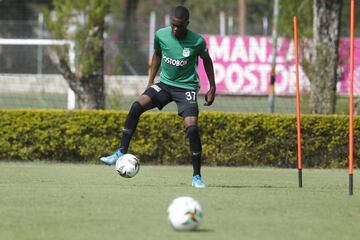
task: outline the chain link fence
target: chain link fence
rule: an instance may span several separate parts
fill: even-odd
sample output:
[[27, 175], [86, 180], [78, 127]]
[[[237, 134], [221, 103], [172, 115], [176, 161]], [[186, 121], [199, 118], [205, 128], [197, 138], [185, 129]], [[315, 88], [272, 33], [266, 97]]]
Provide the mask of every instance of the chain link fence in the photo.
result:
[[[169, 25], [169, 15], [155, 13], [155, 22], [151, 24], [152, 14], [134, 18], [127, 24], [123, 21], [118, 21], [110, 15], [107, 19], [108, 29], [105, 35], [105, 77], [107, 93], [107, 109], [113, 109], [128, 110], [131, 104], [144, 89], [146, 85], [150, 54], [152, 49], [151, 42], [151, 36], [158, 29]], [[66, 82], [60, 76], [56, 65], [51, 61], [47, 49], [52, 46], [35, 45], [0, 45], [0, 80], [2, 85], [6, 83], [6, 91], [1, 91], [0, 98], [0, 108], [67, 108], [67, 100]], [[214, 105], [208, 108], [199, 108], [210, 111], [251, 112], [268, 112], [268, 100], [266, 92], [256, 93], [250, 94], [223, 93], [218, 95]], [[207, 17], [190, 23], [189, 28], [194, 31], [204, 35], [233, 36], [238, 35], [238, 19], [227, 12], [220, 12], [211, 18], [214, 23], [208, 24], [209, 18]], [[38, 20], [28, 21], [0, 21], [0, 29], [11, 29], [11, 35], [2, 34], [1, 38], [50, 38], [50, 34], [46, 29], [40, 15]], [[246, 28], [247, 36], [267, 37], [270, 32], [268, 16], [264, 16], [256, 22], [248, 22]], [[283, 95], [275, 97], [275, 113], [296, 113], [294, 95]], [[337, 113], [346, 113], [348, 104], [346, 97], [340, 97], [337, 104]], [[309, 113], [307, 93], [303, 93], [302, 106], [302, 112]], [[60, 81], [65, 88], [57, 92], [49, 89], [47, 85], [56, 84]], [[176, 111], [176, 106], [171, 104], [164, 111]], [[18, 86], [27, 86], [33, 86], [26, 91]], [[134, 91], [130, 91], [135, 85], [137, 89]], [[202, 96], [198, 103], [203, 104]], [[270, 79], [270, 72], [266, 78]], [[11, 82], [15, 78], [20, 80]]]

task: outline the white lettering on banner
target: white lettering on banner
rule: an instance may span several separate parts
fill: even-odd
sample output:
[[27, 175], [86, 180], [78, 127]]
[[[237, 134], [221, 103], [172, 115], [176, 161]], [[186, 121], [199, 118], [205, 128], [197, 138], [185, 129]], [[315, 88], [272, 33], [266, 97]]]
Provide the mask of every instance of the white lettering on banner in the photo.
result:
[[[354, 83], [353, 87], [354, 95], [359, 94], [360, 90], [360, 80], [359, 82], [360, 76], [360, 66], [356, 66], [358, 67], [354, 67], [354, 76], [353, 83]], [[350, 92], [350, 83], [348, 87], [347, 86], [347, 91], [346, 91], [348, 95]], [[349, 82], [350, 80], [350, 75], [349, 77]], [[343, 84], [343, 82], [341, 82], [339, 83]]]
[[[269, 72], [271, 68], [269, 65], [262, 65], [259, 69], [259, 66], [254, 64], [250, 64], [243, 67], [239, 64], [235, 63], [231, 63], [228, 67], [225, 68], [220, 65], [216, 67], [218, 71], [215, 73], [220, 73], [221, 78], [218, 78], [220, 82], [224, 81], [225, 87], [226, 90], [232, 93], [239, 91], [241, 89], [244, 93], [253, 94], [259, 93], [259, 88], [261, 92], [266, 92], [267, 86], [267, 79], [265, 73], [264, 75], [264, 70]], [[260, 75], [261, 80], [259, 83], [257, 75], [261, 74]], [[263, 69], [260, 71], [258, 70]]]
[[[337, 86], [337, 91], [343, 94], [344, 95], [348, 96], [350, 92], [350, 72], [345, 70], [347, 69], [345, 67], [341, 67], [342, 69], [338, 71], [341, 71], [342, 72], [342, 76], [343, 80], [340, 80], [338, 81]], [[359, 82], [360, 76], [360, 66], [359, 66], [354, 66], [354, 74], [353, 85], [354, 89], [353, 89], [355, 97], [356, 96], [360, 96], [360, 80]], [[355, 65], [357, 64], [357, 61], [355, 61]], [[344, 80], [345, 78], [347, 81]]]
[[[232, 63], [234, 64], [231, 64], [227, 67], [226, 72], [225, 85], [228, 90], [229, 91], [233, 93], [236, 92], [243, 87], [244, 81], [244, 76], [242, 67], [238, 64], [236, 63]], [[233, 77], [234, 75], [234, 79]]]
[[214, 73], [216, 77], [215, 80], [216, 85], [217, 84], [219, 84], [223, 82], [225, 78], [225, 68], [222, 64], [218, 63], [213, 62], [215, 63], [213, 63]]
[[360, 84], [358, 80], [357, 82], [356, 80], [360, 79], [360, 66], [355, 68], [354, 69], [354, 79], [356, 83], [359, 84]]
[[[268, 94], [271, 70], [272, 46], [271, 38], [267, 37], [204, 36], [204, 38], [208, 45], [209, 53], [213, 60], [214, 66], [216, 85], [218, 94], [229, 93], [259, 95]], [[275, 94], [280, 95], [294, 95], [296, 86], [295, 74], [294, 43], [291, 38], [279, 38], [276, 55], [276, 73]], [[339, 64], [339, 72], [340, 78], [336, 87], [339, 94], [349, 95], [349, 80], [348, 51], [349, 39], [340, 39], [339, 46], [339, 55], [341, 60]], [[354, 79], [360, 79], [360, 39], [356, 39], [354, 44], [359, 47], [355, 48]], [[310, 91], [310, 83], [300, 64], [299, 68], [300, 86], [301, 91]], [[201, 64], [198, 72], [202, 86], [201, 91], [206, 91], [208, 86], [206, 74]], [[360, 96], [360, 81], [354, 81], [354, 93]], [[167, 60], [170, 64], [181, 65], [181, 62]], [[302, 52], [302, 57], [306, 59], [308, 52]]]
[[[216, 80], [216, 84], [224, 84], [224, 91], [231, 93], [235, 93], [240, 91], [244, 94], [267, 94], [268, 91], [269, 79], [268, 77], [271, 71], [271, 64], [247, 64], [243, 66], [237, 63], [232, 63], [225, 67], [221, 64], [215, 63], [214, 66], [214, 70], [217, 77]], [[287, 67], [283, 65], [277, 65], [277, 73], [278, 75], [276, 87], [275, 89], [276, 93], [288, 92], [292, 94], [295, 93], [295, 66]], [[307, 86], [308, 86], [308, 82], [303, 82], [300, 86], [302, 89]], [[300, 77], [305, 74], [300, 70]]]
[[258, 86], [259, 83], [255, 74], [257, 70], [258, 66], [256, 66], [252, 64], [251, 64], [244, 68], [244, 74], [245, 78], [248, 82], [244, 87], [244, 89], [245, 93], [254, 94], [255, 90], [256, 92], [259, 87]]
[[[277, 44], [277, 48], [276, 57], [275, 59], [276, 63], [283, 63], [285, 62], [283, 56], [281, 56], [280, 51], [285, 49], [284, 48], [283, 45], [285, 42], [282, 38], [278, 38]], [[272, 61], [272, 53], [274, 49], [271, 48], [271, 52], [268, 56], [267, 62], [271, 63]]]
[[267, 43], [266, 38], [260, 38], [259, 41], [254, 37], [250, 37], [249, 40], [249, 47], [250, 45], [249, 52], [249, 61], [253, 62], [257, 61], [261, 62], [265, 62], [266, 61], [267, 45], [266, 45]]
[[260, 91], [263, 92], [267, 92], [268, 90], [268, 86], [269, 78], [271, 71], [271, 65], [269, 64], [263, 64], [260, 66], [255, 65], [253, 66], [257, 66], [257, 70], [259, 71], [260, 77]]
[[218, 43], [216, 37], [210, 37], [209, 41], [210, 43], [208, 44], [212, 47], [209, 48], [209, 53], [213, 61], [220, 60], [225, 61], [225, 62], [229, 60], [230, 46], [230, 39], [227, 37], [222, 38], [219, 44]]
[[[212, 58], [214, 67], [216, 84], [218, 93], [229, 93], [259, 95], [268, 94], [271, 70], [272, 50], [272, 39], [268, 37], [205, 36], [204, 38], [208, 45], [209, 53]], [[275, 93], [278, 95], [294, 95], [296, 86], [295, 82], [295, 68], [294, 43], [291, 38], [279, 38], [276, 55], [276, 74]], [[340, 78], [337, 85], [337, 89], [340, 94], [348, 95], [349, 91], [349, 79], [348, 54], [349, 39], [340, 39], [339, 46], [339, 58], [340, 56], [339, 72]], [[355, 43], [357, 47], [354, 51], [355, 60], [354, 73], [354, 93], [359, 95], [360, 89], [360, 81], [356, 80], [360, 78], [360, 39], [356, 39]], [[301, 91], [310, 91], [310, 83], [300, 64], [299, 69], [300, 85]], [[201, 83], [201, 91], [206, 91], [208, 84], [205, 71], [201, 64], [198, 72]], [[308, 51], [302, 52], [302, 57], [306, 59]], [[172, 63], [177, 65], [177, 62]]]
[[234, 47], [232, 51], [230, 61], [233, 62], [237, 62], [239, 58], [242, 62], [248, 62], [248, 54], [246, 50], [246, 46], [242, 38], [236, 38], [234, 45]]
[[285, 69], [287, 68], [283, 66], [285, 65], [277, 65], [276, 68], [277, 73], [281, 76], [280, 77], [281, 81], [276, 82], [275, 92], [282, 92], [286, 91], [289, 86], [289, 78], [288, 69]]
[[295, 60], [295, 54], [294, 43], [292, 40], [289, 44], [289, 45], [286, 56], [286, 62], [290, 62]]
[[283, 45], [286, 43], [283, 38], [278, 38], [278, 45], [276, 57], [276, 63], [280, 64], [284, 64], [285, 62], [284, 56], [279, 52], [282, 51], [286, 51], [284, 50], [288, 51], [289, 50], [285, 48], [287, 47]]

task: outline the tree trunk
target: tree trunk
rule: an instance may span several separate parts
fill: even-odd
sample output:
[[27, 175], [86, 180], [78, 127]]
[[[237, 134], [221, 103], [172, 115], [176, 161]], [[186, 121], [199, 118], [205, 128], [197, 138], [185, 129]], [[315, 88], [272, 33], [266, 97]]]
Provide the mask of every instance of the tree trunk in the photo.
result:
[[[105, 107], [104, 60], [104, 41], [103, 37], [104, 29], [104, 22], [95, 27], [88, 33], [83, 50], [83, 55], [79, 56], [78, 72], [80, 76], [76, 78], [75, 74], [67, 74], [62, 73], [64, 77], [68, 82], [71, 89], [75, 92], [79, 105], [79, 109], [104, 109]], [[69, 67], [67, 67], [68, 71], [71, 73]]]
[[[55, 8], [57, 18], [51, 19], [48, 13], [49, 26], [59, 38], [71, 39], [75, 45], [76, 56], [75, 61], [75, 72], [69, 65], [68, 49], [63, 47], [54, 49], [58, 54], [51, 54], [51, 59], [58, 64], [59, 70], [68, 83], [70, 88], [74, 91], [80, 109], [105, 109], [104, 57], [104, 44], [105, 16], [110, 12], [111, 0], [78, 1], [78, 4], [74, 4], [72, 0], [54, 0]], [[83, 16], [79, 18], [72, 17], [74, 12], [78, 13]], [[68, 32], [69, 26], [75, 27], [72, 32]]]
[[104, 78], [102, 74], [97, 74], [89, 77], [85, 80], [87, 84], [83, 84], [84, 92], [84, 93], [81, 99], [79, 99], [79, 104], [81, 109], [103, 109], [105, 108], [105, 104], [104, 83]]
[[313, 71], [309, 77], [311, 85], [310, 100], [310, 105], [312, 113], [325, 114], [332, 114], [335, 112], [336, 98], [337, 71], [338, 61], [339, 26], [340, 27], [341, 0], [314, 0], [313, 5], [314, 13], [313, 30], [314, 34], [313, 39], [312, 58], [311, 62]]
[[[84, 90], [84, 94], [83, 98], [79, 100], [80, 108], [85, 109], [105, 109], [105, 99], [104, 66], [104, 41], [103, 37], [105, 24], [106, 23], [102, 22], [93, 28], [90, 32], [87, 39], [85, 48], [85, 52], [91, 53], [92, 61], [88, 61], [84, 58], [84, 66], [82, 66], [82, 77], [80, 80]], [[85, 69], [91, 69], [90, 71]]]

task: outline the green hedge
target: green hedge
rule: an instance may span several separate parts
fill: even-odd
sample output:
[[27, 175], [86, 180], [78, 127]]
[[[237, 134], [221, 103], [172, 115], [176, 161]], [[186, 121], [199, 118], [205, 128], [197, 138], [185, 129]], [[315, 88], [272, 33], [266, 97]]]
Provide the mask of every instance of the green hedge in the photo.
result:
[[[0, 159], [7, 160], [45, 160], [54, 161], [97, 162], [99, 157], [111, 153], [117, 148], [120, 141], [123, 124], [126, 116], [126, 112], [104, 111], [28, 110], [0, 110]], [[297, 146], [296, 115], [245, 114], [225, 113], [201, 113], [199, 120], [203, 147], [203, 161], [205, 165], [232, 166], [264, 166], [297, 167]], [[137, 155], [142, 163], [163, 164], [190, 164], [188, 140], [185, 136], [182, 120], [176, 113], [150, 112], [142, 115], [139, 125], [131, 143], [129, 151]], [[348, 151], [348, 117], [341, 115], [324, 116], [320, 115], [302, 115], [301, 120], [303, 161], [304, 167], [347, 167]], [[360, 118], [355, 116], [355, 134], [354, 158], [358, 166], [360, 160]]]

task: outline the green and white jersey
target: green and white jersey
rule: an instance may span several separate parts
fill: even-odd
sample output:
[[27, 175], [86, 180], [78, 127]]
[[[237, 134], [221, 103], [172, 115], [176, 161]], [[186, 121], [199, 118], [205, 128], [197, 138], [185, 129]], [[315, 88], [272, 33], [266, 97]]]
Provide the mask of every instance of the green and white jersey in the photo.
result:
[[198, 60], [198, 56], [203, 56], [207, 51], [205, 40], [200, 35], [188, 30], [186, 36], [183, 38], [179, 39], [173, 36], [171, 26], [164, 28], [157, 31], [155, 35], [154, 48], [157, 51], [161, 51], [162, 55], [160, 78], [160, 82], [180, 88], [198, 91], [200, 88], [200, 81], [197, 72]]

